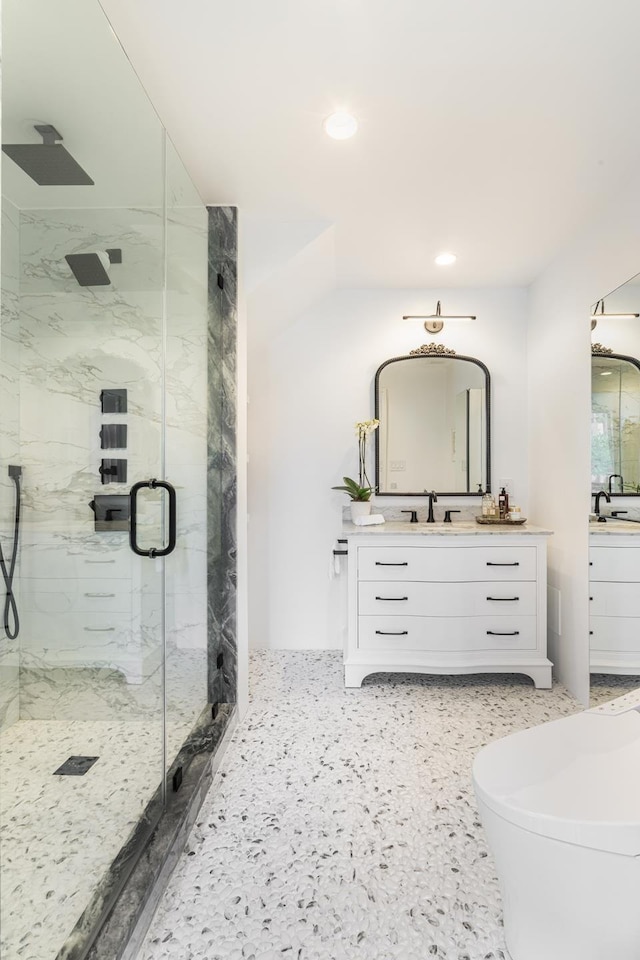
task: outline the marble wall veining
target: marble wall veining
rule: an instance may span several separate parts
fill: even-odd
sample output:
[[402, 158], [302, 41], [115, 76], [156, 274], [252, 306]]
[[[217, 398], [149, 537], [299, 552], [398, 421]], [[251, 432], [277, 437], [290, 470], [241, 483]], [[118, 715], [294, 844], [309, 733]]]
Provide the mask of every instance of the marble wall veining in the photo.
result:
[[[20, 361], [19, 318], [19, 210], [3, 198], [2, 207], [2, 252], [1, 267], [2, 283], [0, 307], [0, 406], [3, 422], [0, 434], [0, 541], [4, 555], [8, 559], [11, 551], [15, 497], [13, 481], [8, 477], [8, 464], [18, 463], [20, 402], [19, 385]], [[19, 639], [9, 639], [4, 628], [3, 618], [0, 618], [0, 729], [15, 722], [19, 715]], [[16, 594], [19, 589], [16, 575]]]
[[208, 207], [209, 221], [209, 330], [208, 353], [209, 389], [208, 542], [208, 567], [209, 587], [208, 608], [210, 652], [209, 661], [209, 698], [212, 703], [235, 702], [237, 689], [237, 572], [236, 560], [237, 494], [236, 427], [237, 394], [236, 381], [237, 295], [237, 209], [233, 207]]
[[[166, 226], [163, 209], [27, 210], [20, 214], [19, 333], [19, 461], [24, 469], [20, 662], [22, 671], [23, 719], [63, 719], [108, 716], [112, 707], [134, 717], [162, 709], [162, 573], [158, 563], [135, 558], [129, 549], [127, 532], [96, 533], [90, 502], [96, 494], [127, 494], [131, 483], [165, 473], [178, 495], [178, 547], [166, 562], [165, 591], [167, 727], [180, 729], [167, 743], [182, 742], [206, 703], [207, 621], [206, 543], [207, 395], [207, 219], [202, 204], [186, 203], [178, 165], [169, 163]], [[112, 265], [110, 286], [79, 287], [64, 258], [65, 254], [113, 248], [122, 249], [122, 263]], [[140, 540], [147, 546], [158, 543], [162, 521], [160, 496], [141, 494]], [[99, 430], [104, 422], [127, 423], [127, 449], [101, 451]], [[100, 459], [111, 456], [127, 459], [127, 484], [100, 483]], [[128, 410], [120, 415], [101, 413], [100, 391], [110, 387], [127, 389]], [[185, 677], [190, 678], [192, 717], [184, 708]], [[113, 598], [108, 607], [85, 598], [107, 593]]]

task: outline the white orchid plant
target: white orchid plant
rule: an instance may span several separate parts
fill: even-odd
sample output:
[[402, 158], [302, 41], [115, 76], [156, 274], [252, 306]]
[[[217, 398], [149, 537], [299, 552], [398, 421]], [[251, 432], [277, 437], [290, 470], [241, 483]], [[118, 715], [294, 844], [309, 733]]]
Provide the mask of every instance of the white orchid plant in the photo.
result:
[[346, 492], [352, 501], [367, 501], [371, 499], [372, 489], [366, 470], [366, 458], [367, 438], [379, 427], [379, 421], [374, 419], [356, 422], [355, 429], [358, 440], [359, 478], [358, 482], [348, 477], [343, 477], [344, 485], [331, 488]]

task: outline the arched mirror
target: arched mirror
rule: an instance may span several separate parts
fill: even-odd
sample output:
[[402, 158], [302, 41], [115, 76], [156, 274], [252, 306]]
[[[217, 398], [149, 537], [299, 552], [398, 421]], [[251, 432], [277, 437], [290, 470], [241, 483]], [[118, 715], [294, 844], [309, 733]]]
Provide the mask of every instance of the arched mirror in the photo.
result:
[[596, 345], [592, 357], [592, 493], [602, 490], [615, 495], [640, 496], [640, 361], [634, 357], [613, 353]]
[[417, 496], [428, 490], [444, 495], [478, 495], [479, 490], [491, 490], [490, 455], [490, 376], [487, 367], [480, 361], [431, 344], [403, 356], [389, 359], [378, 368], [375, 379], [375, 416], [381, 422], [375, 437], [375, 492], [380, 495]]

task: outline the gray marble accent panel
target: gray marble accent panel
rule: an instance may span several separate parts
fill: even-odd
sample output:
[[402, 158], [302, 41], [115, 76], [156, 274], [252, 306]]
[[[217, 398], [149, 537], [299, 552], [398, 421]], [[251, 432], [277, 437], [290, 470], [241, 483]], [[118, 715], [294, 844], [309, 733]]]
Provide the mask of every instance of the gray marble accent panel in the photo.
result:
[[237, 388], [236, 371], [237, 303], [237, 209], [233, 207], [208, 207], [209, 223], [209, 261], [208, 414], [208, 620], [209, 642], [209, 700], [214, 703], [235, 702], [237, 683], [236, 596], [237, 575], [236, 552], [237, 492], [236, 431]]

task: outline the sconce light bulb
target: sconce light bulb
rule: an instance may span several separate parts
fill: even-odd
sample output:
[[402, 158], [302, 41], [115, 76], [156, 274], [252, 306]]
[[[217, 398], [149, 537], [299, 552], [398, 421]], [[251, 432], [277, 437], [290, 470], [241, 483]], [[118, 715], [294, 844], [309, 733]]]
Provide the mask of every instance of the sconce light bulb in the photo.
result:
[[456, 262], [457, 258], [455, 254], [448, 252], [443, 252], [435, 257], [435, 263], [440, 266], [447, 266], [451, 265]]

